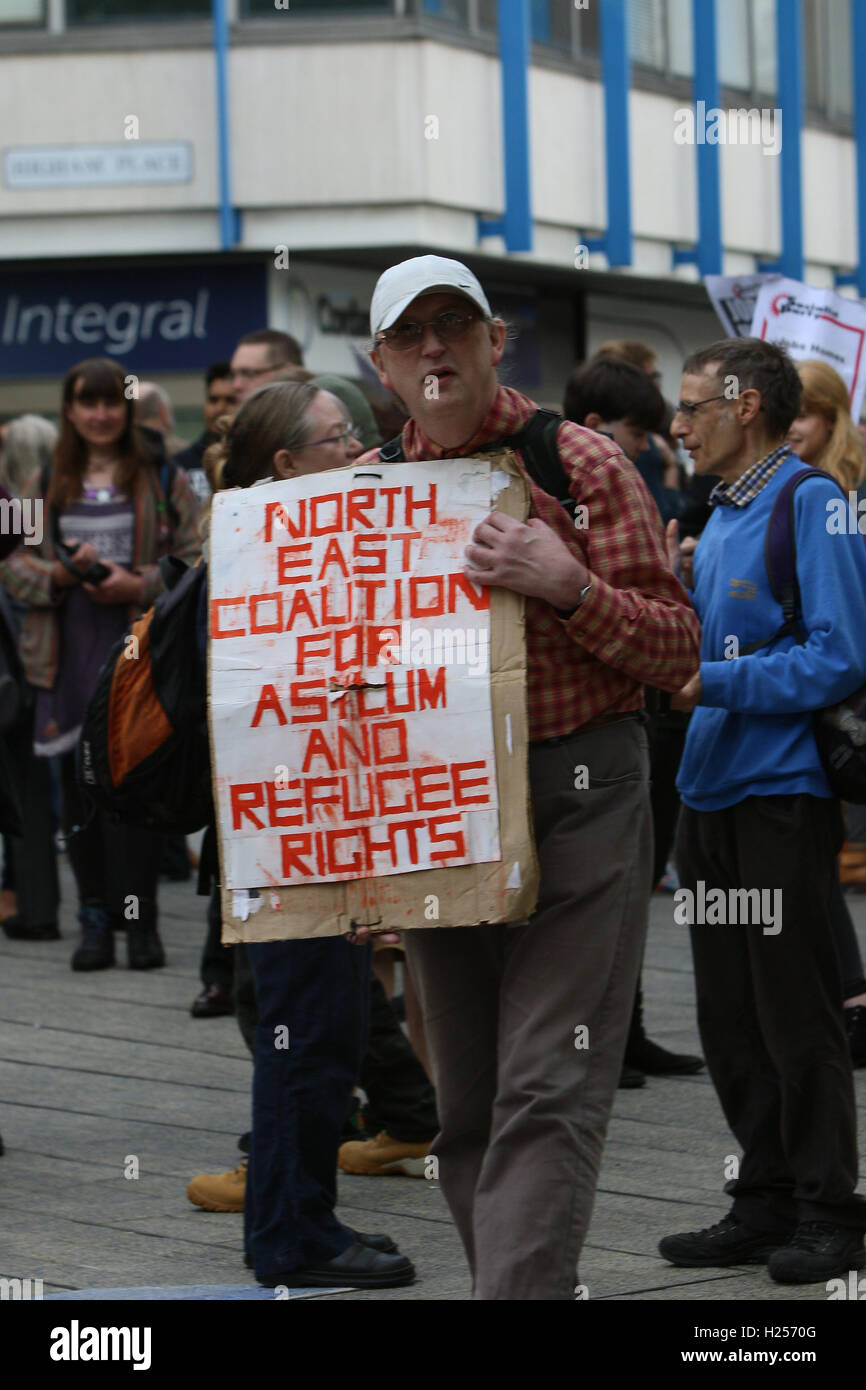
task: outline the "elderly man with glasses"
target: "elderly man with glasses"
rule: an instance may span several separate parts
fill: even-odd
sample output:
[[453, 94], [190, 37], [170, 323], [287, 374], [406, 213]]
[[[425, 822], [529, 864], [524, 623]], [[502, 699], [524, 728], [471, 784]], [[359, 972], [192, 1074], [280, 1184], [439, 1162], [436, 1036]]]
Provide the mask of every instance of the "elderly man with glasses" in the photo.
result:
[[[576, 530], [562, 504], [532, 482], [530, 518], [525, 525], [494, 510], [477, 528], [466, 552], [465, 575], [476, 584], [505, 587], [526, 596], [530, 789], [541, 880], [537, 909], [527, 923], [408, 931], [403, 939], [421, 997], [436, 1079], [441, 1131], [435, 1143], [440, 1180], [469, 1260], [475, 1299], [572, 1299], [581, 1247], [588, 1227], [609, 1113], [619, 1074], [645, 928], [651, 842], [646, 739], [642, 723], [644, 681], [674, 691], [697, 667], [699, 626], [684, 592], [667, 565], [660, 523], [648, 492], [614, 442], [565, 420], [558, 426], [556, 446], [573, 501], [588, 506], [589, 528]], [[386, 458], [428, 461], [432, 477], [439, 459], [480, 454], [514, 437], [536, 412], [534, 402], [496, 380], [507, 334], [475, 276], [461, 262], [425, 255], [396, 265], [381, 275], [372, 300], [373, 362], [382, 384], [394, 390], [410, 413], [397, 449], [386, 449]], [[587, 767], [589, 786], [575, 774]]]
[[[697, 474], [720, 479], [710, 496], [711, 516], [686, 574], [703, 624], [702, 664], [671, 705], [692, 714], [677, 784], [683, 804], [677, 835], [681, 921], [690, 923], [700, 1032], [708, 1065], [724, 1114], [744, 1153], [725, 1189], [734, 1200], [728, 1214], [708, 1228], [665, 1236], [659, 1252], [675, 1266], [715, 1268], [766, 1262], [771, 1279], [780, 1283], [822, 1282], [865, 1266], [866, 1199], [855, 1194], [858, 1175], [855, 1096], [842, 1008], [842, 981], [831, 928], [830, 907], [842, 830], [840, 813], [813, 736], [813, 711], [842, 702], [866, 681], [866, 551], [860, 534], [834, 534], [827, 513], [841, 493], [832, 478], [806, 469], [802, 487], [786, 492], [804, 466], [786, 441], [800, 406], [801, 386], [794, 364], [781, 348], [757, 339], [731, 339], [712, 344], [686, 360], [673, 432], [691, 456]], [[797, 617], [788, 621], [768, 576], [781, 513], [788, 520]]]

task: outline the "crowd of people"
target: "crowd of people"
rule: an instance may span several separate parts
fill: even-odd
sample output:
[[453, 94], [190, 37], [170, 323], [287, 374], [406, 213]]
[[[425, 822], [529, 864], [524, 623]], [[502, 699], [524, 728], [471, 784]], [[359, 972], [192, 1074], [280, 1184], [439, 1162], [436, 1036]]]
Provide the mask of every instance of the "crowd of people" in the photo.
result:
[[[8, 938], [36, 942], [59, 937], [57, 853], [65, 850], [76, 884], [80, 932], [72, 970], [110, 969], [121, 938], [132, 970], [165, 965], [157, 908], [159, 873], [185, 878], [197, 858], [199, 892], [208, 898], [195, 1019], [234, 1014], [252, 1060], [252, 1121], [236, 1168], [191, 1179], [188, 1199], [211, 1212], [244, 1212], [244, 1257], [262, 1285], [388, 1287], [412, 1282], [416, 1271], [388, 1235], [352, 1231], [337, 1218], [337, 1172], [423, 1177], [431, 1156], [464, 1248], [476, 1299], [572, 1299], [616, 1088], [707, 1069], [742, 1155], [729, 1213], [709, 1229], [663, 1237], [659, 1252], [674, 1265], [717, 1267], [762, 1261], [775, 1281], [813, 1283], [865, 1265], [866, 1200], [859, 1196], [853, 1068], [866, 1065], [866, 978], [845, 892], [866, 883], [866, 814], [834, 796], [812, 732], [812, 712], [843, 701], [866, 682], [866, 545], [856, 526], [842, 535], [825, 525], [831, 500], [866, 492], [866, 452], [841, 378], [824, 362], [798, 362], [758, 339], [720, 340], [687, 358], [676, 406], [664, 401], [656, 354], [642, 342], [610, 340], [568, 377], [561, 416], [545, 448], [590, 522], [582, 528], [526, 465], [536, 403], [499, 379], [508, 333], [476, 277], [460, 262], [424, 255], [393, 266], [380, 277], [371, 303], [371, 360], [384, 394], [373, 397], [351, 380], [311, 374], [290, 334], [253, 330], [205, 374], [204, 431], [191, 445], [178, 438], [170, 396], [107, 358], [77, 363], [63, 381], [58, 424], [25, 414], [3, 425], [0, 499], [42, 504], [40, 543], [0, 535], [0, 636], [16, 707], [0, 707], [0, 805], [5, 848], [0, 918]], [[196, 857], [185, 841], [127, 825], [88, 804], [75, 772], [79, 735], [101, 666], [165, 585], [160, 559], [207, 563], [210, 493], [379, 460], [435, 462], [513, 446], [531, 490], [527, 523], [494, 512], [475, 529], [463, 572], [472, 581], [525, 596], [530, 797], [540, 876], [539, 902], [528, 921], [272, 942], [223, 946], [216, 828], [208, 825]], [[689, 919], [703, 1057], [669, 1051], [647, 1035], [640, 979], [650, 896], [661, 888], [696, 898], [714, 890], [779, 894], [779, 927]], [[765, 537], [775, 499], [806, 463], [819, 474], [790, 497], [801, 611], [785, 629], [767, 571]], [[292, 1018], [291, 1049], [274, 1048], [274, 1028]], [[196, 659], [206, 667], [206, 586]], [[590, 1046], [574, 1047], [575, 1023], [587, 1026]], [[401, 959], [403, 995], [394, 996], [394, 959]], [[589, 768], [589, 787], [576, 784], [575, 767]]]

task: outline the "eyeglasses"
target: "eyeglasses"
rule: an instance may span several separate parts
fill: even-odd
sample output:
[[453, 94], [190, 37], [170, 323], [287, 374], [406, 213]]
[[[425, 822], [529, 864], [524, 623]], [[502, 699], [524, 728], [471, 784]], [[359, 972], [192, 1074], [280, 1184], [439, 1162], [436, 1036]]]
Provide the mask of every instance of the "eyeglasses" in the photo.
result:
[[359, 428], [350, 422], [343, 431], [339, 434], [322, 439], [308, 442], [298, 447], [303, 448], [314, 447], [319, 445], [339, 443], [345, 443], [351, 437], [357, 440], [359, 437]]
[[376, 342], [398, 351], [406, 351], [416, 347], [421, 343], [426, 328], [431, 327], [439, 339], [444, 342], [456, 341], [467, 333], [479, 317], [475, 314], [462, 315], [449, 310], [424, 323], [420, 322], [407, 321], [381, 331], [376, 336]]
[[677, 404], [677, 413], [683, 415], [688, 419], [693, 418], [701, 405], [724, 399], [727, 399], [725, 392], [715, 397], [708, 398], [695, 402], [689, 402], [679, 401]]

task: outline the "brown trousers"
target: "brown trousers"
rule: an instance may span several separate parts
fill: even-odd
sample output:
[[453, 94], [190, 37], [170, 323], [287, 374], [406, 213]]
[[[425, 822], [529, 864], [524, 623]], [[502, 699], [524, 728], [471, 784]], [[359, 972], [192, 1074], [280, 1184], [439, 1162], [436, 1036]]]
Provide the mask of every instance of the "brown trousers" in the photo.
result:
[[[475, 1300], [574, 1299], [577, 1264], [590, 1219], [606, 1129], [621, 1066], [645, 934], [652, 849], [646, 737], [641, 722], [630, 719], [530, 749], [530, 785], [541, 880], [540, 898], [531, 920], [521, 924], [414, 930], [405, 934], [406, 951], [421, 999], [432, 1056], [441, 1130], [434, 1144], [442, 1187], [468, 1256]], [[576, 769], [587, 767], [590, 786], [575, 789]]]

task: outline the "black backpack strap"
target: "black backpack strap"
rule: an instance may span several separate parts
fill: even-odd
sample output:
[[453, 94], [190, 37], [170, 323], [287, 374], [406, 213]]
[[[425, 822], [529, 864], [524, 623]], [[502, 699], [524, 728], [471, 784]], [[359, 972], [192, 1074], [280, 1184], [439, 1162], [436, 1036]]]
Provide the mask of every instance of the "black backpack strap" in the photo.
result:
[[765, 533], [764, 550], [765, 566], [771, 593], [782, 609], [783, 622], [772, 635], [765, 639], [751, 643], [739, 650], [741, 655], [751, 654], [772, 644], [784, 636], [794, 635], [801, 644], [806, 641], [801, 622], [802, 614], [800, 589], [797, 573], [796, 527], [795, 520], [795, 494], [799, 486], [810, 477], [821, 477], [836, 483], [832, 476], [822, 470], [807, 465], [787, 479], [780, 489], [774, 502]]
[[163, 502], [173, 532], [177, 531], [179, 524], [179, 516], [171, 495], [178, 467], [173, 460], [166, 457], [159, 466], [159, 479]]
[[[558, 453], [557, 433], [563, 417], [554, 411], [540, 407], [516, 433], [488, 443], [478, 452], [491, 452], [507, 449], [519, 451], [531, 479], [543, 490], [561, 502], [569, 515], [573, 515], [575, 502], [570, 493], [569, 480]], [[379, 448], [379, 457], [386, 462], [406, 462], [406, 457], [402, 445], [402, 435], [398, 435]]]
[[568, 478], [562, 465], [556, 442], [558, 429], [563, 417], [556, 412], [539, 408], [520, 430], [513, 435], [497, 442], [496, 447], [519, 450], [532, 480], [544, 491], [564, 503], [571, 501]]
[[406, 456], [402, 444], [402, 432], [383, 445], [379, 447], [379, 456], [382, 461], [390, 463], [392, 462], [397, 463], [406, 462]]

